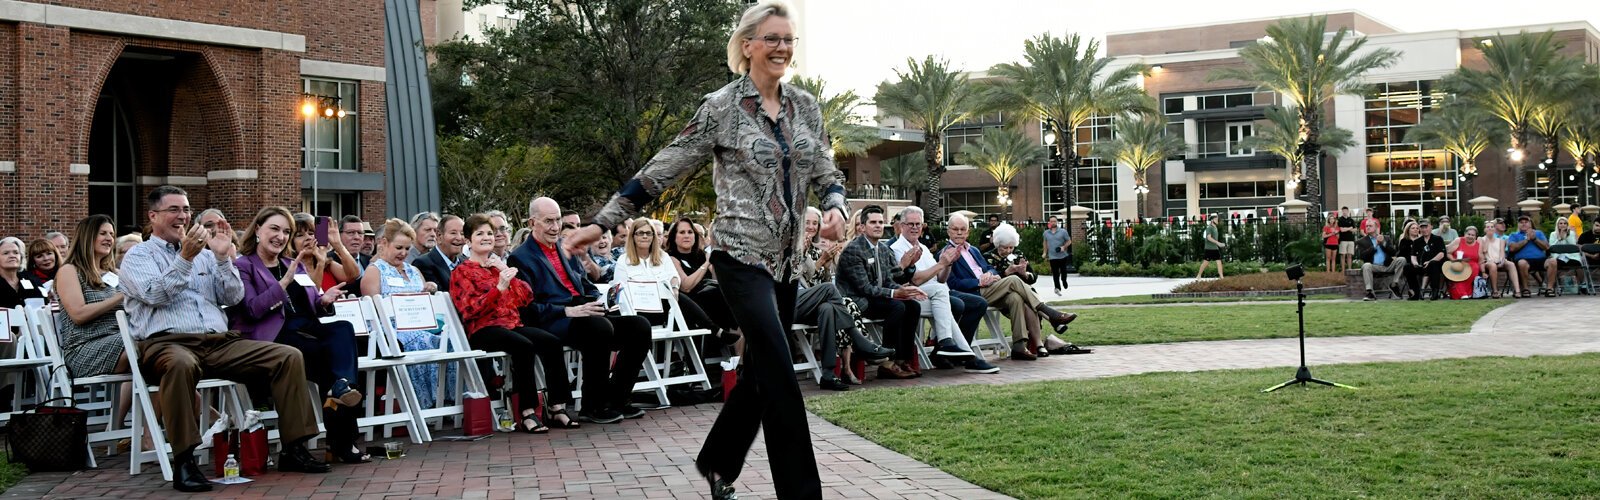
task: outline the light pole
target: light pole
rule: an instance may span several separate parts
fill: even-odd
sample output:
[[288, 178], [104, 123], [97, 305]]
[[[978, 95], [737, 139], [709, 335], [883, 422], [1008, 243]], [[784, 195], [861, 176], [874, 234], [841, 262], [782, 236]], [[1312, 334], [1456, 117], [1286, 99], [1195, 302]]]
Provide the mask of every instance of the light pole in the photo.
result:
[[1063, 158], [1056, 144], [1058, 140], [1066, 140], [1066, 138], [1058, 136], [1059, 124], [1052, 118], [1046, 118], [1043, 139], [1049, 151], [1051, 166], [1061, 177], [1065, 192], [1065, 205], [1064, 226], [1069, 233], [1069, 239], [1067, 255], [1067, 262], [1065, 271], [1070, 273], [1076, 271], [1072, 253], [1073, 249], [1071, 232], [1073, 228], [1072, 215], [1072, 208], [1074, 200], [1074, 183], [1075, 179], [1071, 172], [1063, 172]]
[[[336, 96], [327, 96], [310, 93], [302, 93], [300, 112], [303, 118], [307, 120], [308, 125], [317, 125], [317, 119], [342, 119], [347, 115], [340, 105], [341, 98]], [[312, 203], [309, 211], [315, 214], [319, 203], [319, 194], [318, 175], [320, 168], [320, 155], [318, 149], [318, 131], [316, 126], [311, 126], [310, 134], [311, 136], [309, 148], [311, 157], [313, 194]]]

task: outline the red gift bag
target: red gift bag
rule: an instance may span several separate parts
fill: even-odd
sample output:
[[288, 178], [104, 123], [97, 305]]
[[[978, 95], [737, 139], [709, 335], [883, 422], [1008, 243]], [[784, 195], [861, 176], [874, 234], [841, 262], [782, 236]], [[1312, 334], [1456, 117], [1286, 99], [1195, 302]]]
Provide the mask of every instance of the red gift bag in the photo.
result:
[[238, 451], [235, 455], [239, 462], [241, 476], [257, 476], [266, 474], [269, 452], [270, 448], [268, 442], [267, 430], [258, 426], [257, 430], [238, 432]]
[[214, 467], [215, 477], [220, 478], [224, 476], [224, 467], [227, 457], [231, 454], [241, 461], [241, 475], [243, 474], [242, 459], [238, 457], [239, 441], [238, 431], [228, 430], [213, 434], [211, 451], [212, 455], [212, 463]]
[[464, 427], [463, 434], [469, 436], [489, 435], [494, 433], [496, 428], [495, 418], [489, 397], [464, 397], [463, 404]]

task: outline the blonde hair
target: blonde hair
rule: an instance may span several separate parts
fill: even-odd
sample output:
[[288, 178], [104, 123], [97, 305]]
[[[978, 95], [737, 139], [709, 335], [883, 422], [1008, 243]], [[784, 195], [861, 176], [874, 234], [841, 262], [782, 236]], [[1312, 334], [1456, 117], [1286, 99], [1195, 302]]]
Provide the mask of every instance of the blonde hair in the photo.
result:
[[391, 243], [396, 235], [403, 235], [415, 241], [417, 239], [416, 234], [412, 226], [405, 221], [397, 218], [388, 218], [377, 230], [377, 239]]
[[786, 2], [771, 0], [767, 0], [756, 4], [745, 10], [740, 19], [738, 26], [732, 31], [728, 44], [728, 67], [735, 74], [744, 75], [749, 71], [750, 61], [743, 51], [743, 43], [748, 39], [755, 38], [757, 28], [770, 17], [781, 17], [794, 22], [790, 15], [790, 8]]
[[[629, 227], [630, 241], [624, 242], [625, 248], [625, 254], [629, 265], [640, 265], [642, 261], [648, 260], [652, 267], [661, 265], [664, 252], [658, 243], [662, 238], [659, 231], [655, 231], [651, 220], [641, 218], [635, 220]], [[638, 254], [637, 245], [631, 240], [640, 228], [651, 225], [653, 234], [650, 249], [650, 254], [647, 259]]]

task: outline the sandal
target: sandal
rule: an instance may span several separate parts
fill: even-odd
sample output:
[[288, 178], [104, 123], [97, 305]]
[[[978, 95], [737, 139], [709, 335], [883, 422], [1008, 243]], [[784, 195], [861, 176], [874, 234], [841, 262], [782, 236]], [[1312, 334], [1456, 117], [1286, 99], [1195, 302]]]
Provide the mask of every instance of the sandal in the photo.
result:
[[547, 423], [551, 428], [572, 429], [580, 427], [579, 423], [569, 407], [564, 407], [560, 409], [550, 408], [546, 408], [546, 416], [550, 419]]
[[530, 411], [522, 415], [521, 426], [524, 432], [532, 434], [541, 434], [548, 433], [550, 428], [544, 425], [539, 419], [536, 412]]
[[1520, 294], [1520, 298], [1531, 298], [1532, 296], [1531, 290], [1527, 289], [1523, 289]]

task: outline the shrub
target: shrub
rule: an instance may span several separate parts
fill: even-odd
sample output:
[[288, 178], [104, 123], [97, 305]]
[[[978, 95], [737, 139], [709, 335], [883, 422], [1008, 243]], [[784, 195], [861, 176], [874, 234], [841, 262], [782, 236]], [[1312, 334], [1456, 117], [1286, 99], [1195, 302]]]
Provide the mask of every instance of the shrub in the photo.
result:
[[[1174, 264], [1153, 264], [1149, 266], [1140, 266], [1130, 263], [1104, 264], [1086, 263], [1078, 267], [1078, 273], [1083, 276], [1112, 277], [1153, 277], [1176, 278], [1193, 278], [1198, 272], [1199, 262], [1183, 262]], [[1287, 266], [1281, 263], [1243, 262], [1228, 262], [1226, 269], [1231, 273], [1257, 273], [1264, 268], [1270, 273], [1282, 273]]]
[[[1213, 280], [1197, 281], [1175, 288], [1172, 292], [1179, 293], [1272, 290], [1293, 290], [1296, 284], [1280, 272], [1269, 272], [1229, 276], [1225, 278]], [[1346, 284], [1343, 273], [1327, 272], [1308, 272], [1303, 280], [1307, 288], [1342, 286]]]

